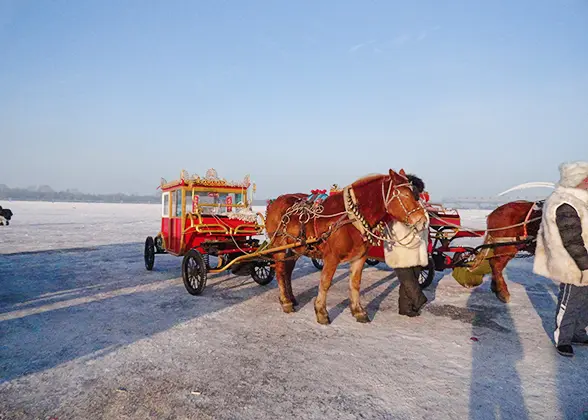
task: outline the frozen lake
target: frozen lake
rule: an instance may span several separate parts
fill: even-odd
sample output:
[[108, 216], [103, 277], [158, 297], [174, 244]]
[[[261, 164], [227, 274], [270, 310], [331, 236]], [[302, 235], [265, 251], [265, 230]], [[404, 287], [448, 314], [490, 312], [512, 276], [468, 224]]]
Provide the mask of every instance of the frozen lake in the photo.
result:
[[[320, 275], [307, 259], [299, 261], [292, 283], [301, 307], [294, 315], [281, 313], [275, 281], [263, 288], [247, 277], [212, 275], [202, 296], [190, 296], [181, 281], [181, 258], [157, 255], [153, 272], [146, 272], [143, 262], [144, 237], [157, 234], [160, 226], [160, 205], [14, 202], [0, 202], [14, 211], [12, 225], [0, 229], [0, 419], [71, 418], [274, 419], [278, 418], [351, 419], [588, 419], [588, 348], [577, 348], [573, 360], [556, 355], [551, 340], [558, 285], [532, 274], [532, 258], [512, 261], [506, 271], [512, 299], [508, 306], [499, 302], [489, 290], [489, 278], [478, 289], [463, 289], [448, 272], [439, 273], [426, 293], [431, 302], [420, 317], [411, 319], [397, 315], [398, 284], [393, 271], [382, 264], [364, 269], [361, 299], [373, 321], [369, 324], [356, 323], [347, 306], [348, 266], [338, 268], [327, 302], [332, 325], [317, 325], [312, 305]], [[460, 211], [463, 224], [473, 228], [484, 228], [486, 211]]]

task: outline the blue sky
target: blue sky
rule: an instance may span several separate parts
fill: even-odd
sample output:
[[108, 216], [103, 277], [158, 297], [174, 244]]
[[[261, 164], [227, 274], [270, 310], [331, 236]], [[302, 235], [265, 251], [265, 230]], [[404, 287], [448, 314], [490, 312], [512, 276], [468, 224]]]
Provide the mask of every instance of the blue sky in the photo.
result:
[[433, 197], [492, 195], [523, 181], [556, 181], [560, 161], [588, 159], [588, 3], [582, 0], [452, 1], [109, 1], [52, 1], [0, 0], [0, 183], [17, 186], [46, 183], [57, 189], [76, 188], [86, 192], [115, 192], [154, 193], [161, 177], [176, 179], [181, 169], [203, 175], [210, 166], [230, 179], [241, 179], [247, 172], [258, 183], [258, 198], [348, 183], [365, 174], [403, 168], [423, 177]]

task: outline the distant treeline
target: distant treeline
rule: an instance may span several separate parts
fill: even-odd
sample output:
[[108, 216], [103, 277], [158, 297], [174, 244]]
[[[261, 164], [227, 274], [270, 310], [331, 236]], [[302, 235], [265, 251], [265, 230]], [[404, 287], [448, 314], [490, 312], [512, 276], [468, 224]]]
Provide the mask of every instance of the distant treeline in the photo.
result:
[[55, 191], [41, 188], [34, 190], [30, 189], [12, 188], [0, 188], [0, 200], [25, 201], [39, 201], [62, 202], [88, 202], [111, 203], [158, 203], [161, 197], [154, 195], [149, 196], [137, 195], [129, 195], [120, 193], [110, 194], [87, 194], [74, 191]]
[[[118, 193], [110, 194], [90, 194], [82, 193], [76, 190], [54, 191], [51, 187], [46, 186], [23, 188], [9, 188], [8, 186], [0, 184], [0, 200], [5, 201], [38, 201], [61, 202], [84, 202], [107, 203], [160, 203], [161, 197], [159, 192], [152, 195], [139, 195]], [[254, 200], [254, 205], [265, 205], [267, 200]]]

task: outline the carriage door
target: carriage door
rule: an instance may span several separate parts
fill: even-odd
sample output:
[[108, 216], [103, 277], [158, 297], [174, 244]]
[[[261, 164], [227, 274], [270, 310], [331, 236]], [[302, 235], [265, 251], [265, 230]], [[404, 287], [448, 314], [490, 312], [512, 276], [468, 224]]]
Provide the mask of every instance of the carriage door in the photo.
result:
[[170, 239], [170, 214], [171, 210], [170, 201], [170, 192], [164, 192], [162, 195], [162, 202], [161, 225], [161, 231], [165, 246], [166, 249], [169, 249]]
[[179, 254], [180, 252], [182, 233], [182, 219], [183, 221], [182, 212], [183, 208], [182, 203], [182, 190], [178, 189], [171, 193], [171, 212], [169, 220], [170, 222], [169, 230], [170, 234], [168, 248], [172, 253]]

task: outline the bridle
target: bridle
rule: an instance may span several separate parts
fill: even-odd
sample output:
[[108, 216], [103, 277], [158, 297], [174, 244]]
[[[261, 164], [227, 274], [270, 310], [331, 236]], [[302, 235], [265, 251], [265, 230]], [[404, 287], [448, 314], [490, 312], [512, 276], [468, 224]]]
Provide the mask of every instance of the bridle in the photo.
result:
[[395, 185], [393, 181], [392, 176], [390, 176], [390, 181], [387, 193], [384, 186], [385, 182], [382, 182], [382, 196], [386, 210], [387, 210], [389, 205], [394, 199], [398, 199], [401, 206], [405, 213], [405, 217], [404, 220], [401, 220], [405, 225], [410, 226], [414, 229], [414, 225], [412, 225], [408, 222], [409, 218], [412, 214], [417, 212], [421, 210], [425, 212], [425, 210], [420, 200], [417, 200], [418, 206], [412, 210], [408, 210], [404, 204], [402, 197], [408, 197], [405, 193], [401, 192], [399, 188], [404, 187], [408, 187], [412, 189], [413, 185], [407, 180], [407, 182], [401, 184]]
[[[387, 242], [396, 242], [394, 239], [394, 234], [390, 231], [385, 218], [379, 221], [376, 226], [371, 226], [362, 214], [354, 198], [353, 187], [351, 185], [343, 189], [343, 195], [345, 206], [345, 210], [351, 219], [353, 224], [362, 234], [365, 240], [369, 242], [371, 246], [378, 246], [380, 241]], [[398, 199], [405, 214], [404, 219], [398, 221], [410, 227], [409, 234], [417, 234], [420, 232], [416, 227], [417, 223], [413, 224], [409, 224], [409, 218], [412, 214], [421, 210], [424, 212], [426, 218], [426, 213], [421, 201], [417, 199], [418, 204], [416, 208], [412, 210], [407, 209], [402, 199], [409, 197], [398, 189], [402, 187], [413, 187], [412, 183], [405, 177], [406, 181], [405, 183], [394, 185], [392, 175], [389, 178], [390, 181], [387, 192], [385, 186], [386, 178], [382, 179], [382, 198], [384, 207], [384, 211], [388, 214], [388, 207], [393, 200]], [[414, 199], [414, 194], [410, 196]]]

